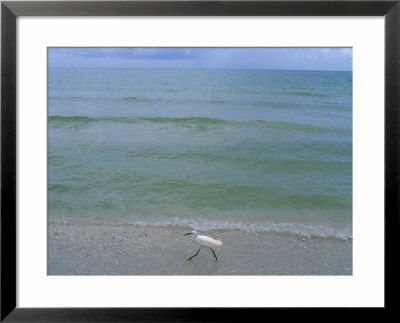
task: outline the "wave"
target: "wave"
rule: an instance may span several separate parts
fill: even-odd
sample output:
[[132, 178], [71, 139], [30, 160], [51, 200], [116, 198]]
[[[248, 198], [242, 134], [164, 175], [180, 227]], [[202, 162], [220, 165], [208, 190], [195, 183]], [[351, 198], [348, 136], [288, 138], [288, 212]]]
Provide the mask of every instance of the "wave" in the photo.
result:
[[288, 103], [287, 102], [269, 101], [257, 101], [250, 103], [250, 106], [257, 107], [255, 108], [262, 107], [275, 109], [306, 110], [313, 110], [322, 111], [320, 110], [329, 111], [335, 111], [339, 112], [346, 111], [351, 111], [351, 102], [348, 106], [343, 103], [336, 101], [331, 101], [325, 100], [323, 104], [313, 104], [311, 103], [306, 105], [304, 104], [292, 102]]
[[74, 123], [104, 122], [132, 123], [136, 123], [145, 121], [150, 122], [158, 123], [162, 123], [199, 124], [209, 124], [213, 125], [218, 124], [230, 124], [235, 123], [225, 120], [212, 118], [200, 117], [177, 118], [171, 117], [106, 117], [108, 116], [102, 117], [74, 116], [67, 116], [53, 115], [48, 118], [49, 122]]
[[281, 208], [316, 209], [347, 209], [351, 208], [352, 200], [351, 194], [300, 194], [291, 194], [287, 192], [282, 192], [262, 186], [252, 186], [223, 184], [201, 183], [183, 179], [181, 180], [176, 180], [157, 182], [149, 185], [149, 189], [155, 194], [165, 196], [170, 200], [178, 200], [189, 206], [198, 208], [208, 206], [225, 209], [227, 208], [232, 209], [239, 207], [249, 206], [257, 208]]
[[163, 101], [160, 99], [152, 99], [144, 97], [139, 97], [133, 96], [131, 97], [126, 97], [119, 99], [117, 99], [118, 101], [131, 102], [145, 103], [158, 102]]
[[48, 117], [48, 121], [51, 123], [53, 123], [55, 122], [68, 124], [69, 123], [85, 123], [96, 122], [101, 121], [97, 119], [99, 118], [95, 118], [84, 116], [66, 116], [54, 115]]
[[217, 97], [211, 97], [207, 99], [198, 99], [192, 100], [194, 99], [186, 100], [175, 100], [177, 99], [169, 100], [164, 100], [164, 103], [168, 104], [179, 105], [189, 106], [198, 105], [210, 105], [208, 104], [217, 105], [232, 104], [236, 102], [234, 101], [230, 101], [221, 99]]
[[[289, 191], [285, 192], [281, 190], [257, 185], [245, 185], [202, 182], [190, 179], [167, 179], [160, 181], [157, 176], [147, 178], [140, 180], [141, 176], [131, 175], [122, 179], [118, 177], [108, 177], [103, 180], [94, 180], [89, 183], [92, 189], [107, 196], [114, 190], [116, 191], [122, 187], [131, 194], [132, 198], [123, 200], [121, 206], [140, 201], [146, 196], [146, 205], [157, 205], [162, 201], [167, 205], [177, 202], [188, 207], [195, 209], [210, 207], [222, 210], [232, 210], [245, 207], [260, 209], [282, 209], [289, 208], [305, 210], [331, 209], [336, 210], [349, 210], [352, 206], [352, 193], [338, 192], [327, 193], [323, 191], [316, 193], [302, 194]], [[49, 192], [67, 194], [87, 194], [87, 185], [61, 186], [63, 185], [49, 187]], [[88, 202], [94, 205], [96, 201]]]
[[49, 96], [49, 99], [52, 100], [56, 99], [59, 100], [69, 100], [90, 101], [111, 101], [130, 102], [145, 103], [160, 102], [163, 100], [161, 99], [153, 99], [145, 97], [134, 96], [118, 98], [102, 97], [96, 97], [74, 96], [63, 97], [57, 96]]
[[291, 159], [264, 159], [260, 157], [254, 157], [250, 154], [248, 158], [235, 156], [229, 153], [229, 148], [226, 152], [222, 149], [217, 152], [187, 151], [188, 152], [179, 152], [152, 150], [146, 150], [140, 151], [136, 150], [128, 153], [129, 157], [140, 158], [149, 158], [177, 160], [181, 160], [195, 163], [200, 161], [202, 164], [223, 163], [222, 165], [237, 166], [243, 169], [247, 169], [264, 170], [270, 172], [277, 172], [281, 171], [286, 172], [313, 171], [333, 171], [347, 170], [351, 171], [352, 167], [352, 161], [329, 160]]
[[335, 228], [324, 225], [313, 225], [294, 223], [279, 223], [265, 222], [261, 224], [247, 224], [239, 221], [221, 220], [189, 219], [187, 218], [175, 217], [163, 220], [149, 220], [145, 221], [139, 220], [135, 220], [120, 222], [104, 222], [99, 220], [79, 219], [80, 220], [68, 219], [62, 219], [53, 217], [49, 220], [49, 224], [60, 224], [67, 225], [76, 223], [90, 225], [109, 225], [113, 226], [118, 225], [131, 225], [143, 227], [188, 228], [202, 232], [209, 232], [213, 230], [236, 230], [254, 234], [267, 232], [294, 235], [306, 238], [333, 238], [341, 240], [352, 240], [352, 232], [351, 227]]
[[308, 238], [314, 237], [327, 238], [334, 238], [342, 240], [347, 240], [352, 239], [351, 228], [336, 229], [328, 226], [320, 225], [310, 225], [295, 223], [279, 223], [265, 222], [261, 224], [246, 224], [241, 222], [231, 221], [215, 221], [196, 219], [188, 219], [175, 217], [171, 219], [151, 222], [137, 221], [132, 223], [139, 226], [176, 227], [189, 227], [195, 230], [207, 232], [213, 230], [238, 230], [251, 233], [268, 232], [284, 233], [297, 235]]
[[51, 100], [65, 100], [70, 101], [68, 100], [75, 101], [94, 101], [96, 102], [102, 100], [109, 100], [106, 98], [98, 97], [94, 97], [76, 96], [68, 96], [64, 97], [60, 96], [49, 96], [48, 99]]
[[98, 122], [105, 122], [128, 123], [128, 124], [144, 122], [155, 123], [165, 123], [181, 125], [216, 126], [228, 126], [233, 127], [250, 126], [267, 129], [280, 129], [295, 130], [305, 132], [325, 132], [343, 134], [351, 134], [351, 130], [342, 128], [326, 127], [289, 122], [260, 120], [237, 121], [205, 117], [185, 117], [181, 118], [173, 117], [115, 117], [107, 116], [99, 117], [77, 116], [66, 116], [54, 115], [48, 117], [49, 123], [72, 124], [86, 124]]
[[296, 96], [311, 97], [319, 97], [317, 98], [329, 97], [329, 95], [322, 94], [318, 93], [314, 93], [299, 91], [293, 91], [291, 92], [285, 92], [285, 93]]
[[49, 184], [48, 188], [49, 190], [49, 192], [58, 193], [64, 193], [68, 191], [69, 190], [67, 186], [60, 184]]
[[327, 127], [323, 127], [319, 126], [303, 124], [288, 122], [275, 121], [257, 120], [252, 121], [247, 121], [248, 124], [262, 127], [279, 129], [298, 130], [308, 132], [333, 132], [340, 133], [349, 132], [349, 130], [340, 128]]
[[[116, 98], [110, 97], [96, 97], [74, 96], [68, 96], [64, 97], [60, 96], [49, 96], [49, 100], [67, 100], [76, 101], [74, 100], [83, 101], [95, 101], [93, 102], [106, 101], [111, 103], [114, 102], [137, 103], [160, 103], [162, 102], [166, 104], [183, 105], [208, 104], [214, 104], [212, 105], [221, 104], [233, 103], [234, 102], [224, 100], [217, 97], [211, 97], [207, 99], [185, 100], [178, 100], [175, 98], [172, 100], [166, 100], [159, 98], [153, 98], [137, 96], [132, 96]], [[179, 93], [179, 90], [170, 89], [166, 89], [161, 92], [168, 93]]]
[[263, 100], [265, 101], [257, 101], [250, 103], [251, 106], [255, 106], [258, 107], [258, 106], [262, 107], [275, 108], [291, 108], [289, 109], [296, 108], [308, 108], [308, 106], [303, 105], [305, 104], [295, 103], [285, 103], [274, 101], [267, 101]]
[[183, 153], [179, 154], [174, 158], [190, 159], [195, 161], [199, 160], [203, 162], [225, 162], [240, 166], [241, 168], [248, 169], [258, 169], [270, 172], [277, 172], [282, 171], [286, 173], [295, 172], [313, 171], [348, 170], [352, 170], [352, 161], [318, 160], [288, 159], [281, 159], [271, 160], [248, 158], [238, 158], [216, 154], [193, 152], [189, 153]]

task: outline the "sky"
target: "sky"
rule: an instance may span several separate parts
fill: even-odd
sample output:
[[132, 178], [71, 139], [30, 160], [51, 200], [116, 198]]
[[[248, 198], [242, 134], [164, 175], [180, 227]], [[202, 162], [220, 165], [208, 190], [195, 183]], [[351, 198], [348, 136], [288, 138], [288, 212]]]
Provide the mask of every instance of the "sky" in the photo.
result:
[[352, 71], [352, 48], [203, 48], [159, 48], [48, 48], [48, 64], [50, 68], [171, 68], [229, 69], [262, 69], [285, 70], [303, 70]]

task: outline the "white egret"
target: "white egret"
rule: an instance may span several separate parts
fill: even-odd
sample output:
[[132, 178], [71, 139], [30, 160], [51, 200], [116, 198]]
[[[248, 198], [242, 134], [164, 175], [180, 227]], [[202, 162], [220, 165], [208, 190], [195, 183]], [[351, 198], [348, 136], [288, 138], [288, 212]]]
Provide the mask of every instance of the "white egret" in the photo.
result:
[[210, 248], [213, 253], [216, 260], [217, 261], [219, 260], [218, 259], [212, 247], [222, 246], [222, 242], [220, 241], [204, 235], [199, 235], [196, 231], [192, 231], [188, 233], [183, 236], [189, 235], [193, 235], [192, 237], [192, 241], [200, 245], [200, 247], [196, 254], [186, 259], [190, 260], [196, 256], [197, 256], [201, 248], [204, 247]]

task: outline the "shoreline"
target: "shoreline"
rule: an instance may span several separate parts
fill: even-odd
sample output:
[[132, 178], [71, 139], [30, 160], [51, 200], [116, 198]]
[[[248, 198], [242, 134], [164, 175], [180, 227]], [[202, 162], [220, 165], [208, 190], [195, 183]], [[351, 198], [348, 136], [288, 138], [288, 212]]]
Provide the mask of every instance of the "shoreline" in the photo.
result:
[[211, 251], [203, 247], [197, 256], [189, 261], [185, 260], [197, 252], [199, 246], [183, 235], [193, 229], [189, 227], [162, 227], [127, 225], [108, 225], [48, 224], [48, 275], [352, 275], [352, 239], [346, 240], [335, 238], [310, 237], [306, 238], [295, 234], [272, 232], [259, 232], [253, 233], [237, 230], [214, 230], [198, 233], [208, 235], [222, 241], [222, 246], [214, 249], [220, 261], [216, 262]]

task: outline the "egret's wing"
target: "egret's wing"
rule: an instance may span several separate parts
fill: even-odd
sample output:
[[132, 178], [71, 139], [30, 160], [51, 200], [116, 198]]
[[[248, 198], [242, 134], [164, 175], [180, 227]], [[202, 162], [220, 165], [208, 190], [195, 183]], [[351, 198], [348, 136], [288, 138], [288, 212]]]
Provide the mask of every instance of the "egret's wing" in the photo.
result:
[[198, 242], [202, 245], [208, 247], [212, 247], [221, 246], [222, 244], [222, 242], [218, 240], [216, 240], [212, 238], [207, 236], [199, 235], [197, 238]]

